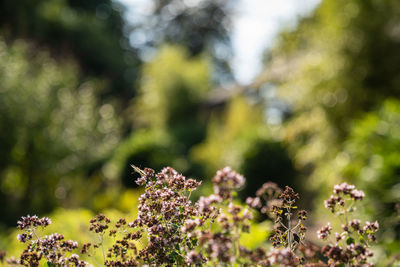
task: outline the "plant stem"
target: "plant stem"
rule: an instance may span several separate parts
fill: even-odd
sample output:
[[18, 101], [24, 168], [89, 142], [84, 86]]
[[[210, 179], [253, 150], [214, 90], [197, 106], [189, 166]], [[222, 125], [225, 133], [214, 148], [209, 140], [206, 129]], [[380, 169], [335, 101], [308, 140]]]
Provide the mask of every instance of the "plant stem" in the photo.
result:
[[288, 217], [287, 215], [288, 221], [288, 228], [287, 226], [288, 232], [288, 246], [290, 250], [291, 248], [291, 230], [292, 232], [291, 223], [291, 208], [289, 205], [288, 210]]
[[240, 254], [240, 243], [239, 239], [240, 235], [239, 229], [240, 228], [236, 227], [236, 252], [235, 250], [236, 255], [236, 259], [239, 258]]
[[106, 262], [105, 255], [104, 247], [103, 240], [103, 234], [101, 234], [101, 243], [102, 251], [104, 264]]

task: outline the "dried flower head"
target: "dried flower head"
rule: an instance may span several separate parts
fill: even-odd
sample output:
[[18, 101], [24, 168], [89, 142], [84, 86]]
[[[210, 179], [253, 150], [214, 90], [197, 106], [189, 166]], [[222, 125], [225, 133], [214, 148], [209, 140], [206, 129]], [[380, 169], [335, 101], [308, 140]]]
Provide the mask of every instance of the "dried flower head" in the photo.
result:
[[267, 199], [274, 199], [278, 197], [282, 192], [282, 190], [276, 183], [270, 182], [266, 182], [268, 183], [264, 183], [261, 188], [256, 191], [256, 195], [259, 197], [267, 197]]
[[51, 220], [50, 219], [46, 217], [40, 218], [38, 216], [34, 215], [32, 216], [28, 215], [24, 217], [24, 215], [17, 223], [17, 227], [21, 230], [40, 226], [42, 227], [46, 227], [51, 224]]
[[329, 222], [328, 222], [326, 226], [322, 227], [317, 233], [318, 234], [318, 238], [322, 239], [323, 240], [327, 239], [327, 238], [331, 233], [332, 228]]
[[297, 266], [300, 264], [300, 260], [294, 253], [291, 249], [287, 248], [283, 249], [273, 249], [268, 255], [269, 262], [272, 264], [278, 265], [284, 267], [288, 267]]
[[229, 167], [226, 167], [221, 170], [218, 171], [213, 179], [214, 190], [215, 194], [219, 195], [224, 200], [232, 198], [232, 190], [236, 190], [241, 188], [244, 185], [245, 181], [244, 177], [234, 171]]

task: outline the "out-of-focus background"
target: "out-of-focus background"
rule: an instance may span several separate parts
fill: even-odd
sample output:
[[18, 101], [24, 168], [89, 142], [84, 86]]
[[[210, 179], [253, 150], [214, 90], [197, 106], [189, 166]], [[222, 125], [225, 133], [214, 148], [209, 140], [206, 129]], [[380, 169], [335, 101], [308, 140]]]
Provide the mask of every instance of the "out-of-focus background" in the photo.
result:
[[[355, 184], [366, 193], [365, 205], [358, 211], [361, 218], [379, 221], [381, 228], [376, 257], [384, 265], [400, 250], [400, 221], [395, 206], [400, 200], [400, 1], [396, 0], [135, 0], [2, 0], [0, 6], [0, 248], [12, 251], [15, 242], [11, 240], [18, 218], [27, 214], [48, 215], [69, 238], [83, 238], [89, 218], [98, 211], [113, 214], [134, 214], [139, 193], [130, 164], [159, 170], [165, 166], [171, 166], [188, 176], [205, 181], [198, 195], [211, 191], [209, 183], [216, 170], [229, 165], [247, 178], [247, 185], [240, 193], [242, 198], [252, 194], [264, 182], [273, 181], [282, 186], [291, 185], [302, 194], [302, 206], [311, 212], [312, 229], [318, 226], [325, 214], [322, 200], [329, 197], [332, 185], [344, 181]], [[314, 234], [311, 230], [308, 235], [311, 240]]]

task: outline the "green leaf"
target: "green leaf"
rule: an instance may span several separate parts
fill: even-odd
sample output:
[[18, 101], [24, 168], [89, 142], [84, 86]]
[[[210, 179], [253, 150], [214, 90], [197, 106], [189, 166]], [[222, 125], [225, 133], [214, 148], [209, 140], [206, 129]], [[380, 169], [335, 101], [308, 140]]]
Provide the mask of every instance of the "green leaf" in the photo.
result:
[[177, 252], [173, 252], [169, 254], [169, 258], [171, 263], [174, 263], [175, 262], [178, 255]]
[[178, 266], [183, 266], [184, 264], [184, 258], [183, 257], [179, 255], [177, 258]]
[[45, 266], [52, 267], [56, 267], [54, 264], [48, 261], [47, 262]]
[[193, 246], [196, 246], [197, 244], [197, 239], [195, 238], [191, 238], [190, 241]]
[[356, 207], [350, 207], [348, 210], [348, 212], [352, 212], [356, 211]]
[[348, 237], [346, 240], [346, 242], [348, 245], [356, 243], [355, 242], [355, 241], [352, 237]]
[[169, 253], [169, 258], [171, 263], [178, 263], [177, 266], [182, 266], [184, 263], [184, 258], [176, 252], [175, 251], [170, 254]]

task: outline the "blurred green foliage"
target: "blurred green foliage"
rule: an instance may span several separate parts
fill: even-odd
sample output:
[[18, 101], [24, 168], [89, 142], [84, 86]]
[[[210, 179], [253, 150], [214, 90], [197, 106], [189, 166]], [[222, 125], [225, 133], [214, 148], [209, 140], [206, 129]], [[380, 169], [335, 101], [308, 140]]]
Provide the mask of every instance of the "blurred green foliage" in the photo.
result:
[[153, 131], [143, 129], [137, 131], [133, 134], [121, 142], [111, 158], [104, 167], [104, 172], [106, 177], [111, 180], [118, 181], [122, 181], [122, 184], [127, 187], [135, 187], [136, 183], [133, 181], [135, 176], [130, 165], [133, 164], [141, 168], [151, 166], [155, 169], [160, 170], [164, 167], [172, 163], [171, 160], [173, 160], [176, 156], [172, 154], [172, 149], [170, 146], [171, 143], [168, 137], [165, 133], [157, 133]]
[[196, 58], [189, 58], [188, 54], [183, 50], [176, 47], [166, 46], [160, 49], [159, 55], [154, 60], [143, 67], [140, 88], [134, 108], [134, 121], [156, 131], [165, 131], [169, 133], [173, 142], [179, 143], [184, 151], [202, 139], [204, 132], [205, 121], [201, 117], [200, 110], [202, 102], [205, 100], [206, 94], [211, 88], [209, 73], [210, 75], [209, 65], [204, 57]]
[[196, 166], [187, 158], [190, 147], [204, 139], [206, 124], [206, 120], [202, 113], [201, 107], [207, 93], [211, 88], [209, 77], [209, 66], [205, 57], [190, 58], [185, 49], [173, 46], [164, 46], [154, 60], [144, 65], [142, 73], [140, 87], [137, 98], [133, 100], [130, 108], [132, 121], [135, 130], [122, 142], [105, 168], [106, 175], [112, 179], [122, 179], [125, 186], [134, 186], [130, 164], [134, 164], [140, 167], [151, 167], [158, 170], [168, 165], [181, 170], [186, 173], [199, 173], [199, 170], [195, 171]]
[[109, 85], [104, 87], [102, 91], [96, 92], [100, 95], [116, 96], [122, 99], [133, 96], [132, 86], [136, 79], [141, 62], [135, 52], [129, 45], [128, 39], [125, 35], [123, 19], [124, 9], [122, 5], [110, 0], [92, 0], [88, 1], [70, 0], [40, 0], [36, 1], [24, 0], [6, 0], [0, 2], [0, 34], [9, 41], [19, 38], [29, 39], [34, 42], [39, 50], [44, 47], [49, 49], [55, 58], [74, 57], [81, 66], [82, 73], [77, 77], [86, 76], [99, 76], [110, 81]]
[[400, 154], [399, 150], [400, 142], [400, 100], [391, 100], [386, 100], [378, 110], [369, 112], [360, 120], [355, 123], [349, 137], [345, 142], [344, 147], [338, 157], [339, 164], [334, 165], [331, 171], [343, 177], [347, 180], [357, 182], [361, 187], [365, 189], [367, 205], [365, 205], [364, 211], [371, 218], [378, 218], [383, 230], [381, 234], [384, 238], [385, 242], [391, 243], [393, 253], [400, 250], [400, 220], [399, 215], [395, 208], [395, 204], [400, 202]]
[[[151, 101], [144, 105], [138, 104], [143, 96], [133, 100], [132, 108], [123, 113], [120, 103], [129, 103], [132, 99], [141, 61], [136, 50], [129, 45], [128, 36], [131, 30], [123, 21], [125, 10], [121, 4], [107, 0], [77, 1], [73, 0], [31, 1], [1, 1], [0, 8], [1, 61], [0, 65], [1, 95], [1, 127], [0, 200], [11, 204], [2, 206], [1, 223], [14, 224], [17, 217], [31, 211], [38, 213], [48, 212], [59, 205], [71, 207], [81, 204], [98, 210], [113, 204], [117, 197], [115, 193], [121, 180], [123, 184], [130, 187], [134, 184], [129, 166], [130, 162], [157, 168], [172, 164], [185, 171], [192, 167], [184, 156], [191, 145], [201, 140], [205, 130], [205, 121], [200, 114], [200, 105], [210, 87], [209, 68], [205, 55], [198, 59], [188, 57], [201, 52], [203, 47], [189, 53], [177, 48], [165, 48], [157, 63], [148, 63], [143, 72], [141, 95], [148, 97], [158, 96], [162, 103], [156, 101], [157, 107]], [[213, 25], [203, 14], [195, 23], [208, 23], [208, 31], [218, 40], [219, 33], [212, 30]], [[123, 132], [128, 136], [109, 160], [111, 153], [121, 140], [120, 125], [124, 123]], [[129, 128], [128, 112], [135, 116], [134, 132]], [[147, 123], [155, 119], [154, 124], [143, 126], [139, 121]], [[210, 2], [207, 7], [214, 6], [217, 13], [220, 7]], [[154, 88], [152, 95], [148, 95], [147, 86]], [[171, 80], [170, 84], [163, 88], [164, 79]], [[187, 34], [186, 45], [193, 39]], [[108, 193], [102, 194], [105, 187], [110, 187]], [[214, 15], [215, 23], [220, 19]], [[166, 75], [162, 71], [171, 69]], [[153, 16], [163, 17], [156, 12]], [[221, 18], [227, 16], [221, 12]]]
[[206, 140], [192, 149], [193, 158], [202, 163], [206, 167], [208, 176], [212, 175], [225, 164], [231, 166], [236, 169], [242, 165], [243, 158], [242, 155], [252, 143], [247, 141], [256, 139], [260, 136], [266, 136], [267, 130], [265, 127], [261, 128], [262, 124], [262, 113], [258, 110], [247, 103], [246, 99], [242, 97], [235, 97], [229, 104], [225, 112], [222, 116], [214, 115], [209, 125]]
[[230, 22], [230, 12], [232, 12], [232, 2], [225, 0], [216, 1], [208, 0], [204, 0], [197, 3], [184, 2], [175, 0], [153, 0], [154, 6], [153, 11], [153, 15], [156, 19], [158, 38], [162, 42], [172, 43], [187, 47], [192, 55], [196, 55], [204, 51], [208, 51], [211, 55], [214, 51], [210, 50], [219, 42], [227, 46], [228, 50], [222, 53], [229, 53], [229, 41], [230, 37], [228, 33]]
[[369, 202], [363, 213], [368, 219], [378, 219], [382, 224], [384, 229], [381, 234], [382, 243], [392, 244], [384, 247], [392, 252], [398, 251], [399, 228], [399, 217], [395, 214], [394, 205], [399, 199], [398, 154], [396, 150], [397, 146], [398, 110], [400, 91], [399, 69], [395, 66], [400, 65], [399, 1], [350, 1], [324, 0], [309, 17], [302, 19], [294, 30], [287, 30], [280, 35], [274, 48], [265, 57], [266, 70], [255, 83], [256, 88], [265, 83], [273, 85], [280, 98], [284, 99], [291, 112], [291, 116], [282, 125], [282, 137], [288, 147], [296, 167], [306, 178], [303, 187], [321, 195], [315, 199], [315, 206], [322, 207], [321, 200], [329, 195], [328, 187], [340, 181], [349, 180], [365, 191]]
[[240, 96], [229, 99], [223, 109], [209, 110], [206, 105], [211, 87], [210, 82], [210, 65], [205, 57], [192, 58], [184, 49], [173, 46], [164, 46], [152, 62], [144, 64], [138, 96], [132, 103], [132, 119], [136, 130], [124, 141], [120, 144], [112, 159], [105, 168], [106, 175], [112, 179], [122, 179], [124, 186], [136, 186], [132, 181], [132, 171], [129, 164], [139, 165], [140, 167], [151, 166], [157, 170], [167, 165], [177, 168], [187, 175], [193, 175], [202, 179], [206, 177], [211, 178], [220, 167], [229, 165], [240, 171], [249, 178], [247, 187], [242, 193], [246, 195], [251, 194], [267, 180], [273, 180], [282, 185], [293, 183], [295, 172], [291, 161], [285, 147], [278, 140], [273, 138], [267, 126], [264, 121], [262, 109], [258, 106], [251, 104], [249, 100]]
[[272, 131], [268, 128], [263, 119], [263, 114], [260, 107], [250, 104], [246, 98], [241, 96], [236, 96], [229, 103], [224, 114], [215, 114], [214, 118], [209, 122], [207, 137], [203, 142], [193, 148], [191, 152], [193, 159], [201, 164], [206, 170], [208, 177], [212, 177], [221, 166], [229, 166], [240, 171], [247, 179], [246, 186], [242, 192], [243, 195], [254, 195], [255, 191], [264, 183], [268, 181], [274, 181], [282, 186], [292, 184], [296, 174], [291, 160], [285, 148], [280, 141], [272, 136]]
[[213, 68], [212, 77], [214, 82], [221, 82], [232, 81], [233, 79], [229, 62], [232, 55], [232, 50], [230, 40], [230, 32], [232, 24], [232, 17], [235, 0], [221, 0], [217, 1], [211, 0], [190, 1], [172, 0], [149, 0], [149, 12], [145, 16], [137, 14], [133, 21], [132, 30], [133, 46], [138, 48], [140, 54], [146, 54], [146, 51], [154, 49], [166, 44], [178, 45], [185, 48], [190, 56], [197, 56], [200, 54], [205, 53], [210, 56]]
[[[303, 163], [315, 161], [320, 157], [325, 158], [326, 151], [320, 148], [320, 143], [327, 144], [331, 148], [346, 137], [354, 119], [359, 117], [365, 111], [372, 110], [388, 96], [400, 97], [397, 64], [400, 60], [399, 45], [399, 35], [396, 30], [400, 8], [398, 1], [340, 1], [324, 0], [311, 16], [300, 21], [295, 30], [285, 32], [280, 36], [274, 49], [268, 54], [266, 65], [272, 69], [284, 65], [283, 72], [275, 76], [272, 82], [277, 85], [277, 91], [287, 102], [291, 106], [293, 114], [289, 125], [288, 141], [304, 148], [316, 146], [315, 153], [304, 152], [315, 155], [304, 161], [302, 153], [296, 157]], [[314, 120], [314, 126], [318, 124], [322, 127], [313, 127], [308, 120]]]
[[0, 198], [2, 203], [9, 203], [1, 206], [0, 211], [3, 222], [14, 223], [17, 218], [23, 214], [33, 211], [41, 213], [52, 210], [63, 199], [67, 196], [69, 190], [76, 188], [80, 184], [74, 177], [87, 174], [100, 162], [105, 160], [111, 151], [117, 144], [120, 138], [119, 127], [120, 123], [115, 114], [113, 106], [108, 103], [99, 104], [95, 97], [96, 90], [101, 88], [100, 81], [92, 80], [80, 82], [73, 63], [64, 63], [61, 67], [44, 52], [32, 54], [32, 50], [23, 42], [18, 42], [9, 47], [4, 41], [0, 41], [0, 136], [1, 154], [0, 173], [1, 177], [0, 190]]
[[251, 224], [249, 233], [242, 233], [240, 240], [240, 244], [244, 247], [248, 249], [254, 249], [261, 246], [265, 243], [265, 240], [270, 236], [271, 232], [272, 225], [271, 225], [270, 221], [262, 221], [264, 222]]

